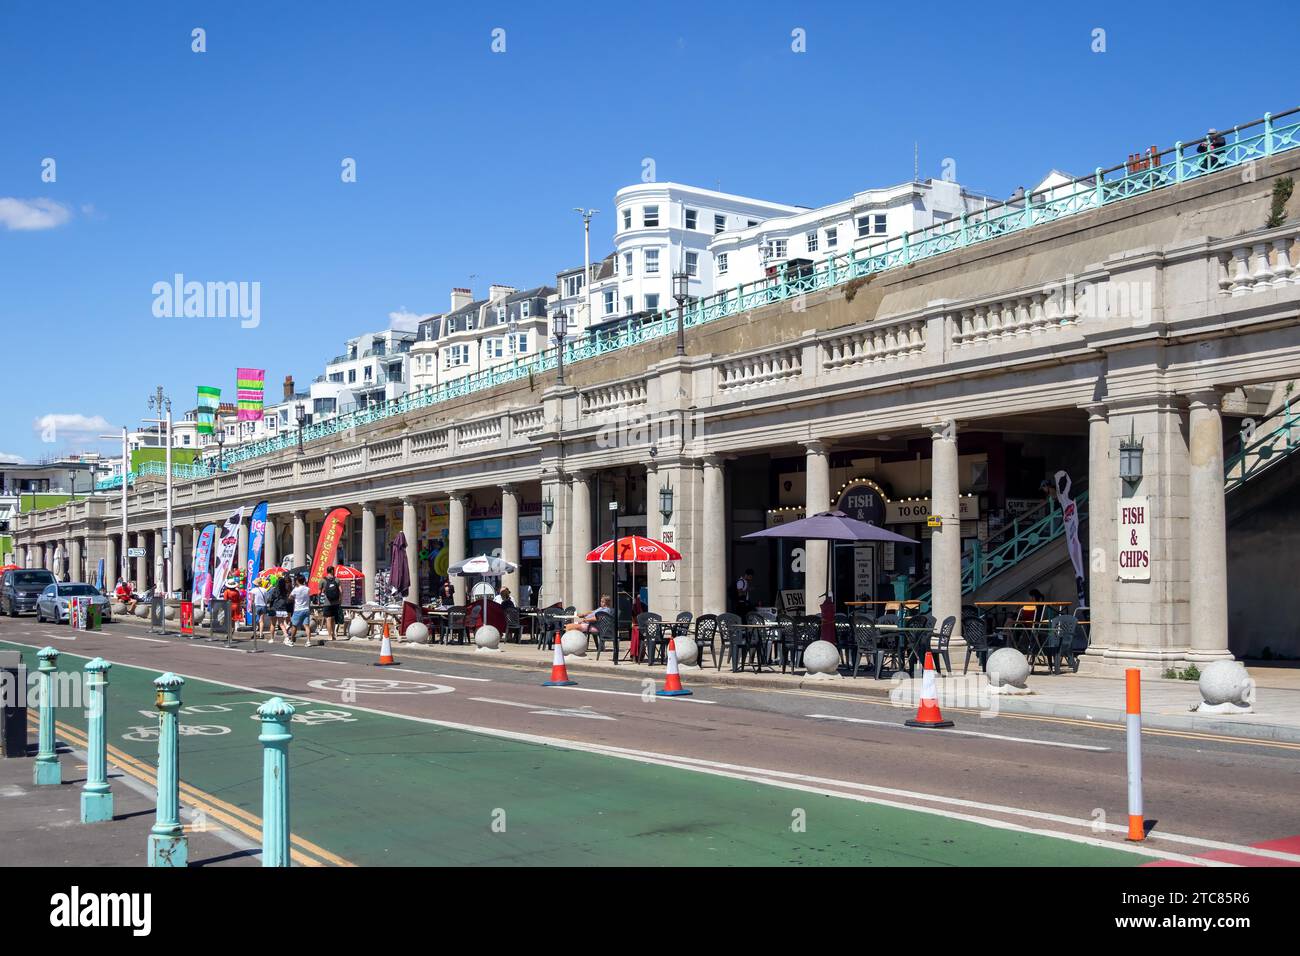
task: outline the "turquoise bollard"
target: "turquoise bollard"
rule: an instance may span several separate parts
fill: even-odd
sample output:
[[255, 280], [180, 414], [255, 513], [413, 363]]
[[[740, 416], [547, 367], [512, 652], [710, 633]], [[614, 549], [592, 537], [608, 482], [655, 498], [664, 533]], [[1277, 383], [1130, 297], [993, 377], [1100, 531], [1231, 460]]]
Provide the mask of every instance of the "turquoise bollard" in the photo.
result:
[[156, 820], [148, 839], [148, 865], [152, 867], [183, 867], [188, 865], [188, 841], [179, 818], [179, 768], [178, 711], [181, 705], [180, 691], [184, 684], [184, 679], [168, 671], [153, 681], [157, 689], [155, 705], [160, 714], [159, 723], [159, 748], [157, 778], [157, 803]]
[[295, 712], [293, 707], [277, 696], [262, 704], [256, 711], [263, 727], [259, 739], [264, 748], [263, 775], [263, 840], [262, 863], [264, 867], [290, 867], [289, 771], [287, 753], [292, 736], [288, 728]]
[[38, 664], [39, 724], [38, 737], [38, 751], [33, 770], [34, 785], [61, 785], [61, 765], [55, 746], [54, 705], [51, 675], [56, 670], [59, 652], [48, 646], [37, 652]]
[[88, 717], [87, 776], [81, 795], [81, 823], [109, 822], [113, 817], [113, 794], [107, 778], [106, 733], [108, 671], [112, 664], [98, 657], [85, 664]]

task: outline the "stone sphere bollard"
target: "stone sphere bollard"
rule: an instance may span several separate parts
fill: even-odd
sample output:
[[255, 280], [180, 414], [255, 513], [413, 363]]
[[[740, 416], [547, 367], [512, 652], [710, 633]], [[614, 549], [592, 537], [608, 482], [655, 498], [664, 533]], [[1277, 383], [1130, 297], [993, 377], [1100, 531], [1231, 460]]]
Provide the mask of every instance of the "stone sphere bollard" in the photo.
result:
[[477, 652], [488, 652], [499, 653], [503, 652], [500, 647], [501, 633], [499, 629], [492, 625], [482, 625], [475, 631], [474, 638]]
[[588, 635], [581, 631], [564, 631], [561, 637], [561, 646], [565, 657], [585, 657], [588, 644]]
[[150, 609], [148, 605], [142, 603], [137, 605], [134, 614], [138, 617], [142, 619], [148, 618], [150, 611]]
[[1024, 694], [1031, 693], [1027, 686], [1027, 681], [1031, 670], [1029, 662], [1025, 655], [1015, 648], [1005, 647], [992, 652], [987, 660], [985, 670], [991, 692], [1006, 694]]
[[1194, 708], [1198, 713], [1211, 714], [1244, 714], [1253, 712], [1254, 692], [1254, 682], [1241, 662], [1233, 660], [1220, 660], [1209, 663], [1202, 672], [1198, 685], [1203, 701]]
[[430, 632], [428, 627], [421, 622], [416, 621], [407, 627], [404, 636], [407, 641], [412, 643], [423, 644], [429, 643]]
[[126, 605], [119, 602], [113, 602], [111, 611], [114, 616], [120, 616], [127, 613]]
[[364, 638], [368, 636], [370, 631], [369, 624], [359, 615], [352, 618], [348, 625], [347, 631], [349, 638]]
[[804, 650], [803, 661], [808, 677], [818, 679], [826, 679], [837, 678], [840, 659], [839, 649], [833, 644], [822, 639], [809, 644]]
[[206, 615], [206, 609], [201, 605], [196, 604], [193, 608], [193, 614], [192, 618], [193, 624], [197, 626], [202, 623]]
[[696, 663], [699, 656], [699, 650], [696, 641], [688, 636], [674, 637], [674, 644], [679, 664], [683, 666]]
[[177, 606], [171, 605], [166, 605], [164, 611], [165, 620], [170, 621], [176, 620], [178, 612]]

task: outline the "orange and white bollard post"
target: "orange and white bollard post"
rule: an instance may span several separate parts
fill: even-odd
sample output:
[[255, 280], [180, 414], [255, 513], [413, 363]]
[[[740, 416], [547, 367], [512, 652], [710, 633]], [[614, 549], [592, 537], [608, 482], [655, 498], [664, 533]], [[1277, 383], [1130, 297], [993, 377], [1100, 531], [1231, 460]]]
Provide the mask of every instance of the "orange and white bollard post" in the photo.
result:
[[1143, 800], [1141, 747], [1141, 708], [1140, 669], [1126, 669], [1126, 709], [1128, 796], [1128, 840], [1140, 842], [1145, 839]]
[[943, 718], [937, 700], [937, 688], [936, 673], [932, 655], [927, 651], [925, 658], [921, 696], [916, 717], [905, 721], [905, 726], [927, 728], [946, 728], [954, 726], [953, 722]]
[[383, 667], [392, 666], [399, 666], [399, 662], [395, 661], [392, 650], [390, 637], [389, 622], [385, 619], [383, 625], [380, 653], [380, 660], [373, 666], [379, 666]]

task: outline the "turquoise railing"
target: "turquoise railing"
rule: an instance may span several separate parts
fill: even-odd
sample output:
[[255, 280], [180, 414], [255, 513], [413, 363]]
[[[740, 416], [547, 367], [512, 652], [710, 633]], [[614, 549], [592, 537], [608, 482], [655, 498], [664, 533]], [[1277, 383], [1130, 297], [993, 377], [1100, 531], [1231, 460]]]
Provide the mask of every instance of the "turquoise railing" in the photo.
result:
[[1264, 431], [1262, 435], [1241, 442], [1241, 448], [1225, 461], [1225, 492], [1230, 492], [1296, 451], [1300, 446], [1300, 416], [1291, 410], [1288, 401], [1284, 406], [1277, 425]]
[[[210, 476], [215, 471], [202, 464], [172, 464], [172, 474], [174, 479], [192, 480]], [[146, 462], [127, 474], [128, 487], [140, 478], [147, 477], [164, 478], [167, 470], [163, 462]], [[121, 487], [122, 476], [116, 476], [96, 481], [95, 490], [106, 490]]]
[[[1300, 147], [1300, 107], [1232, 128], [1225, 135], [1225, 145], [1205, 152], [1195, 152], [1199, 137], [1190, 148], [1180, 142], [1165, 151], [1142, 154], [1141, 164], [1114, 166], [1038, 195], [1031, 195], [824, 260], [816, 269], [792, 277], [782, 268], [777, 276], [722, 291], [689, 304], [681, 313], [684, 326], [691, 328], [769, 304], [823, 290], [1142, 195]], [[303, 428], [303, 441], [312, 441], [549, 371], [557, 367], [557, 347], [540, 353], [364, 409], [349, 412]], [[640, 324], [589, 333], [563, 345], [565, 365], [675, 334], [678, 312], [667, 310]], [[292, 447], [299, 441], [296, 430], [248, 444], [227, 453], [226, 462], [235, 463]]]

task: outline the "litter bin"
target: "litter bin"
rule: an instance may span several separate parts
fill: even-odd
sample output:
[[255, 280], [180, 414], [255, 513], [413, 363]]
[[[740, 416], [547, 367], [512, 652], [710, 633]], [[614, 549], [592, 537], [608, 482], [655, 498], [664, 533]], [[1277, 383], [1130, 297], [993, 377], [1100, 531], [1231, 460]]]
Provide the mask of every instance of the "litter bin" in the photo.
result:
[[0, 651], [0, 755], [5, 758], [26, 757], [28, 738], [26, 704], [26, 668], [23, 666], [20, 651]]
[[102, 606], [93, 604], [89, 606], [86, 618], [86, 628], [93, 631], [98, 631], [102, 630], [103, 624], [103, 610]]
[[153, 598], [150, 604], [150, 611], [149, 616], [151, 632], [161, 633], [165, 633], [165, 599], [161, 596]]
[[228, 639], [233, 632], [233, 624], [230, 612], [230, 602], [225, 599], [212, 599], [209, 615], [209, 632], [211, 637], [222, 637]]

